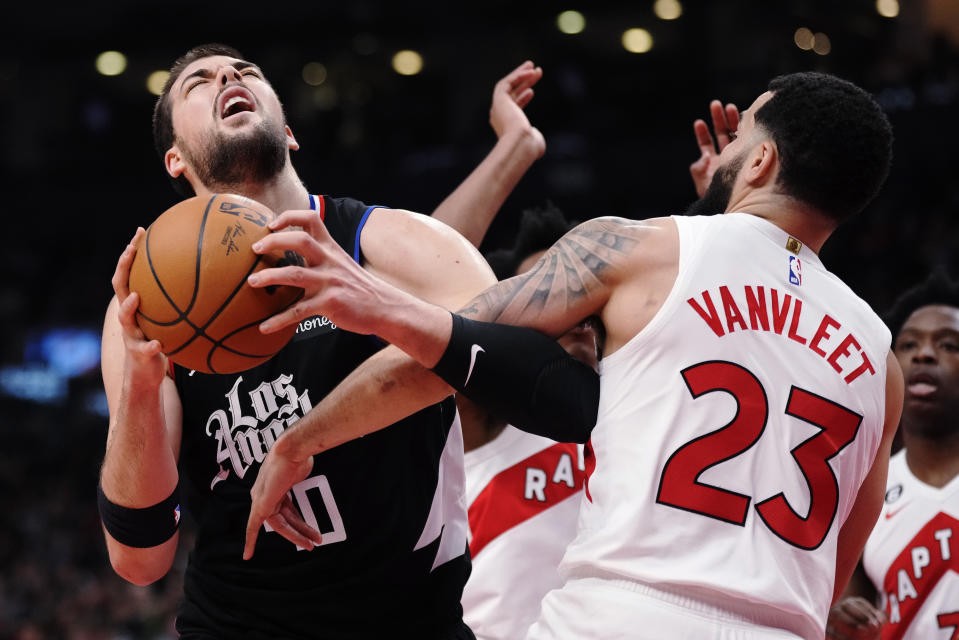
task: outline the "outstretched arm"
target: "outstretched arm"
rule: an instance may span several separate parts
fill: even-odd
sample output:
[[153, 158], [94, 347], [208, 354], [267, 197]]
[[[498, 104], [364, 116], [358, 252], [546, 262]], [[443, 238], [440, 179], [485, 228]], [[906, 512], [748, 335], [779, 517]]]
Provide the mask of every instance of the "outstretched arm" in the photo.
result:
[[542, 76], [542, 69], [528, 60], [495, 84], [490, 112], [490, 122], [498, 138], [496, 145], [481, 163], [433, 212], [433, 217], [453, 227], [475, 246], [479, 246], [502, 204], [528, 169], [545, 151], [545, 141], [540, 131], [531, 125], [523, 110], [534, 96], [533, 87]]
[[[344, 328], [359, 333], [376, 333], [376, 325], [367, 323], [363, 312], [350, 316], [350, 308], [356, 305], [395, 307], [395, 301], [377, 294], [377, 288], [418, 300], [417, 295], [442, 309], [457, 308], [496, 279], [475, 248], [451, 228], [431, 218], [405, 211], [378, 209], [371, 214], [360, 240], [366, 268], [361, 268], [330, 237], [320, 219], [311, 211], [285, 212], [281, 217], [290, 225], [301, 226], [304, 230], [272, 234], [254, 250], [267, 250], [271, 242], [297, 245], [310, 266], [295, 272], [282, 272], [310, 289], [300, 309], [317, 309], [332, 300], [324, 314], [332, 320], [352, 317], [355, 321]], [[437, 377], [394, 347], [388, 347], [371, 357], [279, 438], [261, 465], [255, 484], [244, 557], [251, 558], [262, 522], [302, 548], [310, 548], [320, 537], [298, 517], [285, 496], [290, 487], [310, 474], [313, 454], [389, 425], [449, 395], [451, 389]], [[251, 278], [251, 285], [266, 286], [266, 278]]]
[[[250, 279], [253, 286], [267, 286], [276, 282], [293, 282], [306, 289], [306, 296], [294, 308], [263, 323], [262, 330], [273, 331], [320, 311], [338, 325], [358, 333], [375, 333], [416, 355], [417, 363], [391, 346], [363, 363], [306, 416], [285, 432], [277, 441], [261, 467], [253, 492], [253, 503], [248, 524], [245, 557], [251, 557], [260, 526], [282, 517], [282, 500], [287, 490], [309, 472], [309, 456], [383, 427], [446, 396], [451, 388], [424, 367], [436, 365], [448, 346], [453, 326], [450, 311], [422, 300], [360, 268], [336, 245], [312, 212], [285, 212], [278, 218], [275, 229], [298, 225], [303, 230], [272, 234], [253, 248], [262, 253], [281, 247], [298, 251], [312, 267], [265, 270]], [[496, 285], [463, 307], [472, 317], [536, 323], [550, 317], [549, 322], [536, 325], [555, 337], [600, 308], [623, 268], [629, 270], [627, 258], [639, 241], [643, 224], [622, 220], [607, 219], [586, 222], [555, 245], [533, 269], [522, 276]], [[556, 342], [540, 335], [554, 349], [575, 362]], [[560, 394], [555, 405], [560, 408], [570, 399]], [[294, 536], [288, 539], [302, 546], [310, 546]], [[490, 371], [485, 378], [496, 378], [496, 371]], [[505, 326], [506, 331], [522, 330]]]

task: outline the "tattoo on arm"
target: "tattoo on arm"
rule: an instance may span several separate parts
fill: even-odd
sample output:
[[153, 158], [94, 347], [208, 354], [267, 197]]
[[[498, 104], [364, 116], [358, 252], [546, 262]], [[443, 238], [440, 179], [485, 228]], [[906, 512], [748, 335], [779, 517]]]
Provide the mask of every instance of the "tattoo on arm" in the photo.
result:
[[644, 225], [640, 222], [618, 218], [598, 218], [579, 225], [558, 240], [529, 271], [494, 285], [476, 297], [465, 307], [458, 312], [462, 315], [483, 321], [525, 324], [546, 311], [566, 311], [582, 303], [591, 296], [605, 295], [610, 271], [623, 261], [638, 245]]

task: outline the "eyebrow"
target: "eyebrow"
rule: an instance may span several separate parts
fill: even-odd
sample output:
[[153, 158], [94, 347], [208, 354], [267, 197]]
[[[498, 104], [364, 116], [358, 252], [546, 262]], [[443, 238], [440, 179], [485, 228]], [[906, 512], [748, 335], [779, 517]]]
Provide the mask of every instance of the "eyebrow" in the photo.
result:
[[941, 326], [926, 330], [921, 328], [909, 327], [904, 326], [899, 331], [898, 336], [902, 336], [903, 334], [916, 335], [921, 335], [930, 334], [934, 337], [940, 337], [944, 335], [953, 336], [959, 336], [959, 330], [952, 327]]
[[[205, 68], [199, 68], [189, 74], [180, 81], [181, 90], [190, 79], [196, 77], [209, 78], [213, 76], [213, 72], [209, 69]], [[237, 60], [231, 65], [239, 71], [250, 68], [259, 71], [262, 75], [262, 71], [254, 63], [242, 60]]]

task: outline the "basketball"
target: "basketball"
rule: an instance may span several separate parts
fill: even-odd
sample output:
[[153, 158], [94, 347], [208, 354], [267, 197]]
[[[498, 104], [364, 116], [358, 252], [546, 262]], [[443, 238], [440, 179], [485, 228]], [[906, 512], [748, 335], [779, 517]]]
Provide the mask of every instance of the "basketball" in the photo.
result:
[[256, 201], [237, 195], [219, 194], [189, 198], [168, 209], [151, 224], [140, 240], [129, 278], [130, 290], [140, 294], [137, 323], [147, 338], [159, 340], [165, 354], [174, 362], [186, 368], [206, 373], [234, 373], [251, 368], [269, 359], [287, 343], [295, 332], [295, 325], [275, 334], [265, 335], [258, 330], [259, 323], [299, 300], [303, 289], [283, 286], [252, 288], [247, 283], [247, 276], [266, 268], [304, 262], [296, 253], [257, 255], [250, 246], [270, 232], [266, 225], [276, 216], [271, 210]]

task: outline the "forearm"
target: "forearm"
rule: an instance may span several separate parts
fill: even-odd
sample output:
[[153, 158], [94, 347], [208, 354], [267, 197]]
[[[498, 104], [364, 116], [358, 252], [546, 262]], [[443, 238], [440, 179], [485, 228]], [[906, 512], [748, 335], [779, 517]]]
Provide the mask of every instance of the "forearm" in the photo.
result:
[[[176, 458], [166, 425], [167, 414], [177, 408], [164, 406], [164, 396], [161, 389], [136, 389], [124, 383], [111, 423], [100, 481], [101, 489], [106, 499], [117, 505], [134, 509], [145, 509], [158, 505], [170, 497], [178, 483]], [[172, 564], [178, 543], [178, 535], [175, 531], [167, 540], [150, 547], [132, 546], [119, 542], [104, 527], [104, 532], [111, 563], [118, 575], [135, 584], [142, 585], [151, 583], [165, 575]]]
[[433, 212], [432, 217], [442, 221], [456, 230], [465, 237], [475, 246], [479, 246], [500, 207], [541, 152], [532, 133], [532, 126], [505, 134], [481, 163], [473, 171]]
[[437, 376], [396, 348], [388, 347], [373, 356], [360, 365], [314, 408], [289, 428], [274, 446], [293, 459], [299, 460], [386, 427], [450, 395], [453, 390]]
[[593, 368], [571, 356], [551, 337], [531, 329], [499, 324], [478, 322], [454, 315], [451, 335], [446, 349], [433, 371], [458, 391], [487, 410], [490, 414], [523, 430], [558, 441], [586, 443], [597, 420], [599, 397], [599, 377]]
[[164, 405], [162, 388], [149, 389], [137, 388], [124, 384], [115, 414], [112, 418], [101, 475], [101, 485], [105, 494], [114, 502], [128, 507], [139, 508], [153, 505], [168, 497], [177, 484], [178, 476], [174, 451], [166, 425], [166, 414], [168, 410]]

